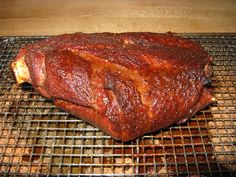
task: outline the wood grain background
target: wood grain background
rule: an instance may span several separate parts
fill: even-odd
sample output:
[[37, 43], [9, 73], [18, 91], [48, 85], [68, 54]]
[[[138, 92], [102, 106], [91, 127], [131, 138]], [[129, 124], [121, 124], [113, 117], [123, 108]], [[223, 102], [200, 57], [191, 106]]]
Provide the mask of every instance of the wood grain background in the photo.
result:
[[181, 32], [236, 32], [236, 0], [219, 1], [201, 0], [172, 0], [168, 1], [162, 0], [66, 0], [10, 0], [8, 1], [0, 0], [0, 35], [52, 35], [64, 33], [80, 32], [103, 32], [107, 31], [112, 32], [137, 31], [164, 32], [168, 31]]

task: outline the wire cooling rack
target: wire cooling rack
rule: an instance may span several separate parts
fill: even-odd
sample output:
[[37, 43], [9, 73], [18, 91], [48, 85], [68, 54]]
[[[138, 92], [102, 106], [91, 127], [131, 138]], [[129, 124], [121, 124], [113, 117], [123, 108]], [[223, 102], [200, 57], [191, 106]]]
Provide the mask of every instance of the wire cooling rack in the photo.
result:
[[236, 34], [179, 34], [185, 37], [197, 41], [213, 56], [213, 92], [217, 102], [206, 108], [200, 112], [187, 123], [170, 127], [142, 137], [133, 141], [124, 143], [111, 138], [98, 129], [69, 114], [58, 109], [53, 105], [51, 101], [42, 97], [36, 93], [30, 85], [26, 85], [19, 86], [15, 84], [14, 78], [9, 65], [20, 47], [44, 38], [46, 36], [28, 37], [0, 37], [0, 175], [7, 175], [16, 176], [20, 175], [29, 176], [51, 175], [76, 176], [80, 175], [87, 176], [95, 175], [100, 176], [201, 176], [234, 176], [236, 172], [236, 54]]

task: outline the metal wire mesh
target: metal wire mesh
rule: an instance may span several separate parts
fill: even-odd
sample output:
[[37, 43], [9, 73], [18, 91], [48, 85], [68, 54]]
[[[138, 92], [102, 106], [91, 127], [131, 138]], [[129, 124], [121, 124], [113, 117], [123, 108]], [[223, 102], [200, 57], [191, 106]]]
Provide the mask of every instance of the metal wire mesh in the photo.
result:
[[195, 40], [201, 43], [205, 48], [214, 58], [213, 65], [214, 74], [213, 79], [213, 90], [218, 102], [201, 111], [187, 123], [179, 125], [175, 125], [169, 128], [149, 134], [130, 142], [125, 143], [114, 140], [99, 130], [75, 117], [58, 109], [48, 100], [40, 96], [34, 91], [30, 85], [26, 85], [20, 86], [16, 85], [12, 74], [9, 65], [15, 55], [21, 46], [38, 40], [45, 37], [0, 37], [0, 174], [21, 175], [61, 175], [74, 176], [78, 175], [89, 176], [93, 175], [102, 176], [135, 176], [139, 175], [148, 176], [192, 176], [234, 176], [236, 171], [236, 83], [236, 34], [182, 34], [182, 36]]

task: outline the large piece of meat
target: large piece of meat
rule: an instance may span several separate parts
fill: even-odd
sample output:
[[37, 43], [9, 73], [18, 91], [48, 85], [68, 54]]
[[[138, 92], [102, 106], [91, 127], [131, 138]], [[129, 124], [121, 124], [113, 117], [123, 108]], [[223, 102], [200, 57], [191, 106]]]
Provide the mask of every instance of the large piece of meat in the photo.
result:
[[131, 140], [150, 132], [167, 127], [172, 124], [184, 122], [190, 118], [198, 111], [210, 103], [215, 100], [210, 93], [210, 89], [204, 86], [210, 83], [211, 69], [210, 65], [211, 57], [205, 52], [201, 46], [194, 42], [177, 36], [171, 33], [162, 34], [150, 33], [100, 33], [92, 34], [77, 33], [73, 34], [68, 34], [52, 37], [26, 46], [19, 51], [19, 53], [11, 65], [18, 83], [27, 82], [32, 84], [36, 91], [45, 97], [53, 99], [56, 106], [75, 115], [99, 128], [116, 139], [120, 139], [124, 141]]

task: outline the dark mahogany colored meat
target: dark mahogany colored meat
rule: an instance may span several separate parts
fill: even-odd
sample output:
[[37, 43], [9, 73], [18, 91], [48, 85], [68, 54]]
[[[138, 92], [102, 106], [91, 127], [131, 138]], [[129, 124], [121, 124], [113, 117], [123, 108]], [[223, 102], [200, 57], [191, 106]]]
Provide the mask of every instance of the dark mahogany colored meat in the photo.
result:
[[99, 128], [116, 139], [120, 139], [126, 141], [134, 139], [147, 133], [155, 131], [169, 126], [175, 123], [181, 123], [186, 121], [190, 118], [198, 111], [213, 101], [214, 99], [209, 88], [205, 87], [210, 81], [211, 72], [211, 57], [205, 52], [201, 46], [190, 40], [179, 37], [172, 33], [161, 34], [151, 33], [100, 33], [92, 34], [77, 33], [73, 34], [68, 34], [52, 37], [24, 47], [20, 51], [12, 65], [15, 76], [18, 83], [26, 82], [31, 83], [38, 92], [45, 97], [53, 99], [56, 106], [75, 115]]

